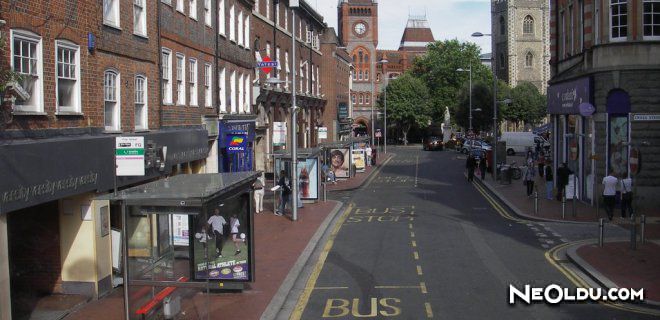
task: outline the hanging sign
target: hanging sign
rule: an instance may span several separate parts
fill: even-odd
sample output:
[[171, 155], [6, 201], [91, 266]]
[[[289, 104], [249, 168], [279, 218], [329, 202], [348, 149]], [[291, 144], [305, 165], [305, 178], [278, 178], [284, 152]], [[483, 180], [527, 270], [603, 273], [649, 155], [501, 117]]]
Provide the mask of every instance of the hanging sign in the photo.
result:
[[144, 137], [116, 137], [116, 146], [115, 150], [116, 164], [116, 176], [145, 176], [145, 160]]
[[265, 56], [262, 61], [257, 62], [256, 67], [262, 69], [264, 73], [269, 73], [271, 72], [273, 68], [277, 68], [279, 66], [279, 62], [277, 61], [272, 61], [270, 57], [269, 56]]

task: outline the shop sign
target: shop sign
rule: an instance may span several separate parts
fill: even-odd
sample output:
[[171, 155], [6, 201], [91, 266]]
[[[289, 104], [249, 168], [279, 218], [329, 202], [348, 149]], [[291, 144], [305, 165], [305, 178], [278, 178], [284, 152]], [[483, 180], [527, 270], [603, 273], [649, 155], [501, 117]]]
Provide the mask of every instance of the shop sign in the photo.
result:
[[269, 56], [265, 56], [262, 61], [258, 62], [257, 61], [256, 67], [260, 69], [262, 69], [263, 72], [267, 74], [271, 72], [273, 68], [277, 68], [279, 66], [279, 62], [277, 61], [272, 61], [270, 57]]
[[579, 105], [579, 111], [582, 116], [587, 117], [591, 116], [594, 114], [596, 109], [595, 108], [592, 104], [587, 102], [584, 102]]
[[349, 117], [349, 112], [348, 105], [344, 104], [339, 104], [338, 109], [338, 118], [341, 119], [345, 119]]
[[632, 116], [632, 120], [635, 121], [660, 121], [660, 114], [635, 114]]
[[588, 76], [577, 80], [553, 85], [548, 88], [548, 114], [580, 114], [580, 104], [590, 102], [591, 94], [591, 80]]
[[274, 122], [273, 125], [273, 146], [286, 146], [287, 130], [286, 122]]
[[145, 176], [145, 160], [144, 137], [116, 137], [115, 141], [116, 143], [115, 153], [116, 161], [116, 176]]
[[227, 135], [227, 139], [226, 144], [228, 153], [230, 153], [245, 152], [247, 143], [247, 136], [245, 135]]
[[319, 127], [318, 130], [318, 138], [321, 139], [327, 139], [328, 135], [328, 128], [326, 127]]

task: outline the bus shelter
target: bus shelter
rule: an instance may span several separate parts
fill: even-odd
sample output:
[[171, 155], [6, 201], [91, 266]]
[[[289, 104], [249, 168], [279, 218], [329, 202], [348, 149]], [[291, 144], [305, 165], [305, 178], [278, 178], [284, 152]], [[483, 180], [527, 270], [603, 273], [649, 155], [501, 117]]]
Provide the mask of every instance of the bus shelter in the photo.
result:
[[[318, 201], [321, 188], [321, 168], [322, 148], [309, 148], [307, 149], [299, 149], [297, 152], [297, 174], [299, 185], [300, 199], [304, 201], [313, 202]], [[274, 177], [275, 181], [274, 185], [276, 185], [281, 171], [284, 170], [288, 175], [292, 169], [292, 158], [290, 153], [286, 150], [279, 150], [274, 153], [275, 164]]]
[[[121, 191], [106, 198], [120, 206], [122, 213], [121, 268], [123, 272], [124, 285], [125, 319], [146, 319], [177, 318], [204, 319], [217, 318], [217, 315], [210, 315], [210, 291], [216, 289], [243, 289], [246, 283], [254, 280], [253, 219], [250, 187], [259, 176], [260, 172], [240, 172], [234, 173], [178, 175]], [[175, 254], [175, 243], [187, 242], [189, 255]]]
[[340, 141], [327, 143], [323, 143], [319, 145], [323, 150], [323, 162], [327, 164], [334, 173], [337, 179], [344, 179], [354, 177], [358, 166], [364, 169], [366, 158], [365, 151], [366, 147], [369, 143], [369, 137], [353, 137], [344, 141]]

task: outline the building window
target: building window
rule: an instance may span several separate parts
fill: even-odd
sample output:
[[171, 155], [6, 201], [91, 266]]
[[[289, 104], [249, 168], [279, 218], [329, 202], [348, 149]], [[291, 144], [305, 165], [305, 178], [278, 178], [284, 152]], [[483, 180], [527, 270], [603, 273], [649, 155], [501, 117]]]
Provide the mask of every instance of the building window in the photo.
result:
[[176, 10], [182, 13], [184, 13], [184, 0], [175, 0], [177, 1], [176, 6]]
[[192, 106], [196, 106], [198, 105], [197, 90], [197, 60], [195, 59], [189, 59], [189, 74], [190, 96], [190, 105]]
[[573, 7], [572, 5], [568, 7], [569, 15], [569, 20], [568, 47], [569, 53], [572, 55], [575, 51], [574, 52], [575, 45], [574, 47], [575, 40], [574, 42], [575, 31], [574, 16]]
[[145, 36], [146, 38], [147, 34], [146, 15], [145, 0], [133, 0], [134, 6], [133, 5], [134, 13], [134, 33], [138, 35]]
[[119, 111], [120, 101], [120, 97], [119, 74], [114, 71], [109, 70], [104, 73], [104, 120], [105, 130], [110, 131], [119, 131], [120, 109]]
[[220, 68], [218, 74], [219, 97], [220, 99], [219, 104], [220, 102], [220, 111], [224, 113], [228, 112], [227, 111], [227, 105], [226, 94], [227, 96], [226, 87], [226, 79], [225, 68]]
[[265, 2], [266, 8], [266, 18], [269, 19], [270, 19], [270, 0], [266, 0]]
[[204, 8], [205, 24], [210, 27], [212, 26], [211, 4], [211, 0], [204, 0]]
[[226, 31], [225, 8], [225, 0], [221, 0], [219, 1], [218, 2], [218, 30], [219, 34], [224, 35], [225, 35]]
[[280, 3], [278, 0], [275, 5], [275, 14], [276, 20], [275, 20], [278, 25], [281, 25], [280, 14]]
[[244, 113], [245, 111], [245, 104], [244, 106], [245, 101], [244, 82], [244, 77], [241, 73], [238, 77], [238, 95], [236, 103], [237, 103], [239, 113]]
[[208, 107], [212, 107], [212, 89], [211, 91], [212, 85], [212, 66], [209, 64], [205, 64], [205, 72], [204, 77], [205, 81], [204, 82], [205, 88], [204, 93], [205, 91], [205, 106]]
[[319, 67], [318, 64], [316, 68], [317, 86], [317, 95], [320, 95], [321, 93], [321, 81], [319, 73]]
[[287, 31], [289, 31], [288, 20], [289, 10], [286, 6], [284, 9], [284, 29]]
[[660, 40], [660, 0], [644, 0], [643, 7], [643, 19], [644, 39], [655, 40]]
[[529, 15], [525, 17], [523, 21], [523, 33], [527, 35], [533, 35], [534, 31], [534, 19], [530, 16]]
[[364, 73], [364, 80], [367, 81], [369, 80], [369, 70], [365, 70]]
[[229, 31], [229, 37], [230, 41], [236, 42], [236, 38], [235, 29], [236, 25], [235, 24], [235, 8], [233, 4], [230, 8], [230, 15], [229, 24], [230, 22]]
[[499, 22], [500, 28], [500, 35], [505, 35], [506, 31], [506, 27], [505, 20], [503, 16], [500, 16]]
[[358, 73], [358, 80], [361, 81], [363, 80], [363, 74], [362, 70], [359, 70]]
[[370, 94], [368, 93], [366, 94], [365, 95], [365, 104], [369, 105], [370, 103]]
[[290, 72], [289, 61], [289, 56], [288, 51], [285, 51], [285, 81], [284, 86], [287, 90], [289, 87]]
[[119, 28], [120, 26], [120, 9], [119, 5], [120, 0], [103, 0], [103, 22], [104, 24]]
[[57, 40], [56, 45], [57, 63], [56, 61], [57, 91], [57, 109], [61, 112], [81, 112], [80, 73], [80, 67], [79, 46], [66, 41]]
[[163, 48], [162, 51], [162, 87], [163, 103], [168, 104], [172, 103], [172, 85], [171, 81], [172, 77], [172, 61], [171, 52], [169, 49]]
[[251, 110], [251, 86], [250, 88], [251, 82], [250, 75], [246, 73], [245, 78], [245, 91], [246, 89], [245, 96], [245, 112], [250, 114]]
[[35, 34], [25, 31], [11, 30], [12, 69], [21, 76], [19, 81], [24, 90], [28, 92], [30, 97], [24, 100], [17, 97], [15, 103], [14, 110], [28, 112], [44, 112], [42, 93], [43, 87], [42, 65], [43, 61], [42, 54], [42, 46], [41, 37]]
[[231, 113], [237, 113], [237, 109], [236, 94], [236, 72], [232, 70], [230, 78], [229, 97], [228, 103], [231, 107]]
[[189, 17], [195, 20], [197, 20], [197, 0], [189, 0]]
[[243, 12], [241, 11], [239, 11], [238, 15], [237, 30], [238, 34], [238, 38], [237, 42], [239, 46], [243, 46], [244, 45], [243, 26]]
[[177, 54], [176, 71], [177, 89], [176, 87], [177, 95], [177, 105], [185, 105], [186, 98], [185, 81], [185, 56], [181, 55], [182, 54]]
[[358, 73], [357, 71], [353, 71], [352, 74], [353, 81], [357, 81], [357, 73]]
[[365, 95], [361, 94], [359, 96], [359, 104], [364, 104], [364, 96]]
[[244, 26], [244, 30], [245, 38], [244, 45], [246, 49], [250, 49], [250, 16], [251, 15], [247, 14], [245, 16]]
[[611, 0], [610, 5], [610, 39], [613, 41], [624, 41], [627, 37], [628, 22], [627, 19], [627, 0]]
[[359, 52], [358, 55], [359, 59], [359, 63], [363, 63], [364, 62], [363, 57], [363, 52]]
[[529, 68], [533, 67], [533, 54], [530, 52], [528, 52], [525, 57], [525, 67], [529, 67]]
[[355, 104], [356, 104], [356, 96], [357, 95], [353, 94], [351, 96], [352, 103]]
[[147, 116], [148, 115], [147, 110], [147, 79], [143, 76], [140, 75], [135, 77], [135, 130], [144, 130], [148, 129]]

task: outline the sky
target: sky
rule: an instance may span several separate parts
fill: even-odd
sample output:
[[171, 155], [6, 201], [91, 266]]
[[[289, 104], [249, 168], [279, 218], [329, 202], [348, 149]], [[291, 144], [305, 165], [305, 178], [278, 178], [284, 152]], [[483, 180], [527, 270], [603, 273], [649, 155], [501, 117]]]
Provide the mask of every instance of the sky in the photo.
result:
[[[460, 41], [468, 41], [478, 44], [482, 49], [482, 53], [490, 53], [490, 37], [475, 38], [470, 36], [474, 32], [490, 33], [490, 0], [378, 0], [379, 16], [379, 49], [397, 50], [410, 12], [413, 15], [427, 15], [435, 40], [447, 40], [456, 38]], [[311, 6], [316, 8], [317, 12], [323, 15], [326, 23], [337, 30], [337, 0], [306, 0]]]

